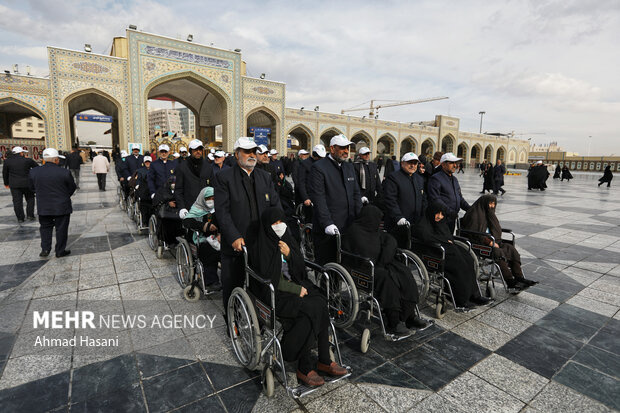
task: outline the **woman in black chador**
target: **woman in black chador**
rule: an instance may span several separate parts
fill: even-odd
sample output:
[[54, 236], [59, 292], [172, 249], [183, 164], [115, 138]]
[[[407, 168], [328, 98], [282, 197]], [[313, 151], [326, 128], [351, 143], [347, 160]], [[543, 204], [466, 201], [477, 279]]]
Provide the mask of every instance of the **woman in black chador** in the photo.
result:
[[501, 240], [502, 230], [495, 212], [497, 201], [496, 195], [484, 195], [479, 198], [471, 207], [460, 221], [462, 229], [485, 233], [490, 233], [495, 239], [495, 244], [490, 238], [482, 236], [474, 241], [478, 243], [488, 245], [493, 247], [493, 254], [500, 268], [503, 277], [508, 287], [520, 290], [528, 287], [538, 282], [525, 279], [521, 267], [520, 255], [514, 246]]
[[377, 206], [368, 205], [363, 207], [355, 222], [351, 225], [342, 239], [342, 248], [347, 251], [372, 260], [374, 265], [374, 294], [385, 313], [388, 332], [399, 335], [410, 334], [409, 328], [424, 328], [428, 326], [428, 322], [418, 317], [415, 308], [419, 298], [416, 283], [409, 269], [403, 264], [395, 259], [397, 248], [397, 241], [393, 236], [385, 232], [380, 232], [380, 225], [383, 213]]
[[493, 164], [489, 162], [486, 166], [484, 171], [483, 173], [484, 177], [483, 184], [483, 190], [479, 193], [483, 194], [487, 192], [486, 191], [490, 192], [494, 190], [494, 182], [495, 168]]
[[477, 283], [473, 260], [468, 252], [454, 244], [452, 234], [445, 219], [445, 211], [440, 204], [433, 202], [427, 208], [424, 216], [414, 230], [414, 236], [425, 243], [439, 243], [445, 248], [445, 255], [444, 274], [450, 283], [454, 297], [457, 306], [470, 308], [476, 305], [486, 305], [494, 300], [481, 296]]
[[600, 187], [603, 183], [607, 182], [607, 187], [610, 187], [611, 182], [613, 178], [613, 174], [612, 174], [610, 166], [609, 165], [605, 168], [603, 176], [599, 179], [599, 183], [598, 186]]
[[562, 169], [561, 176], [561, 181], [565, 180], [565, 179], [569, 182], [571, 181], [569, 180], [574, 178], [573, 177], [567, 165], [564, 165]]
[[[259, 276], [270, 280], [276, 289], [276, 313], [284, 328], [284, 335], [282, 341], [282, 354], [285, 361], [298, 361], [297, 378], [310, 386], [319, 386], [325, 383], [323, 378], [317, 374], [316, 370], [335, 376], [347, 375], [347, 370], [330, 359], [328, 334], [329, 322], [329, 315], [325, 298], [320, 292], [307, 278], [303, 257], [295, 240], [287, 228], [283, 211], [277, 208], [269, 208], [261, 214], [260, 226], [248, 236], [247, 243], [249, 250], [249, 265]], [[314, 362], [311, 352], [318, 340], [318, 365]], [[253, 289], [257, 296], [264, 297], [266, 291], [256, 291], [259, 287], [252, 285]]]
[[553, 179], [557, 179], [561, 178], [561, 174], [562, 170], [559, 164], [557, 164], [555, 170], [553, 177]]

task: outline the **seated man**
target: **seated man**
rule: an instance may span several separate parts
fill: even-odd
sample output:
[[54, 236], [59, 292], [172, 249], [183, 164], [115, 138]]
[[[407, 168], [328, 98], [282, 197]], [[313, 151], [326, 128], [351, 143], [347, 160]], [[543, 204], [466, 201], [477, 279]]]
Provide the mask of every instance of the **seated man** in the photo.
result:
[[[397, 251], [397, 240], [389, 234], [380, 231], [380, 225], [383, 214], [378, 207], [371, 205], [365, 205], [359, 215], [342, 239], [342, 246], [344, 250], [371, 260], [374, 265], [374, 294], [381, 305], [387, 320], [387, 331], [392, 334], [401, 335], [410, 334], [409, 328], [425, 328], [430, 324], [418, 316], [415, 308], [419, 300], [417, 285], [409, 269], [403, 264], [395, 259]], [[400, 173], [396, 170], [393, 174]]]
[[200, 192], [196, 200], [188, 212], [183, 219], [183, 227], [198, 231], [200, 235], [194, 234], [192, 241], [198, 248], [198, 256], [204, 268], [205, 287], [210, 291], [217, 291], [221, 290], [221, 284], [217, 272], [218, 264], [220, 260], [220, 237], [214, 209], [214, 189], [211, 187], [205, 187]]
[[483, 195], [474, 203], [461, 220], [461, 229], [490, 234], [496, 239], [494, 243], [490, 238], [482, 236], [475, 239], [476, 242], [493, 247], [493, 253], [500, 268], [503, 277], [508, 287], [520, 290], [528, 287], [538, 282], [525, 279], [521, 267], [520, 255], [514, 246], [508, 243], [502, 242], [502, 230], [495, 212], [497, 201], [496, 195]]

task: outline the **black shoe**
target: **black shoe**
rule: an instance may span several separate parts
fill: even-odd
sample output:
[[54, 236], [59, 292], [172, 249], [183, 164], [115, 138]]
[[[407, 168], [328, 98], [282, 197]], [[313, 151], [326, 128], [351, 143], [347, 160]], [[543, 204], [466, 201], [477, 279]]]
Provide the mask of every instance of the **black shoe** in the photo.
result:
[[410, 329], [413, 328], [422, 330], [427, 328], [431, 326], [433, 324], [429, 321], [417, 316], [411, 318], [409, 318], [406, 323], [406, 327]]
[[221, 282], [216, 282], [206, 285], [206, 289], [209, 291], [221, 291], [222, 289], [222, 285], [219, 283]]
[[45, 257], [49, 256], [50, 252], [50, 250], [41, 250], [40, 254], [38, 255], [41, 257]]
[[30, 221], [34, 221], [37, 219], [33, 216], [27, 218], [29, 222]]
[[59, 258], [69, 255], [71, 252], [70, 250], [66, 250], [65, 248], [65, 250], [59, 253], [56, 253], [56, 257]]
[[521, 283], [528, 286], [532, 286], [537, 284], [539, 283], [538, 281], [530, 280], [524, 278], [517, 280]]
[[25, 220], [23, 219], [18, 219], [18, 223], [24, 223]]
[[486, 191], [481, 191], [480, 194], [484, 194], [485, 192]]
[[491, 298], [479, 296], [471, 299], [471, 302], [479, 306], [489, 305], [490, 304], [494, 302], [495, 300]]
[[402, 336], [412, 334], [406, 326], [404, 322], [400, 321], [394, 327], [388, 328], [388, 333], [389, 333]]
[[501, 196], [502, 196], [507, 192], [504, 190], [502, 191], [501, 192]]

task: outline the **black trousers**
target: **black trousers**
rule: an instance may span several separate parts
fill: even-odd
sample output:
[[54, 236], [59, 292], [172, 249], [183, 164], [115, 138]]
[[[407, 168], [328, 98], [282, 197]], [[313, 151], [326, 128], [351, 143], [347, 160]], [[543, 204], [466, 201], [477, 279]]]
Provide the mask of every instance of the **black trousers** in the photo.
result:
[[245, 265], [243, 255], [239, 254], [231, 255], [222, 253], [221, 258], [221, 272], [222, 292], [225, 317], [226, 324], [228, 324], [227, 313], [229, 298], [234, 288], [243, 286], [245, 274]]
[[10, 188], [15, 213], [18, 220], [23, 220], [25, 219], [23, 207], [23, 198], [26, 197], [26, 213], [28, 217], [34, 217], [34, 208], [35, 194], [28, 188]]
[[314, 244], [315, 260], [318, 264], [323, 265], [329, 262], [335, 262], [337, 259], [337, 246], [336, 237], [328, 235], [323, 232], [313, 231], [312, 235]]
[[55, 254], [65, 251], [68, 237], [68, 230], [70, 219], [70, 214], [65, 215], [55, 216], [46, 216], [39, 215], [41, 242], [41, 250], [51, 251], [53, 229], [56, 228], [56, 239]]
[[106, 180], [106, 173], [98, 173], [96, 174], [97, 176], [98, 186], [100, 190], [105, 190]]

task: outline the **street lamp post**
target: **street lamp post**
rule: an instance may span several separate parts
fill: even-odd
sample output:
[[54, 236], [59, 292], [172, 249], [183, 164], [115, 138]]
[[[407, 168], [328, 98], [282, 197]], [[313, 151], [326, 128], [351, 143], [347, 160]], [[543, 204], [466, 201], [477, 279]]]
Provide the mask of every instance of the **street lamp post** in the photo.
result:
[[591, 135], [587, 138], [589, 138], [588, 143], [588, 147], [587, 156], [590, 156], [590, 149], [592, 137]]
[[483, 111], [481, 111], [479, 112], [480, 118], [480, 127], [479, 132], [481, 135], [482, 131], [482, 125], [483, 115], [487, 112]]

